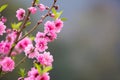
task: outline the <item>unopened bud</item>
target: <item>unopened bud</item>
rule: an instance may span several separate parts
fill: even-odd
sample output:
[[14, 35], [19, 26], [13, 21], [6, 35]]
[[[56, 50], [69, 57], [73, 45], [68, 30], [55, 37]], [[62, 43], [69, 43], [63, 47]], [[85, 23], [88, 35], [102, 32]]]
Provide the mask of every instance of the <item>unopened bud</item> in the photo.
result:
[[50, 17], [54, 18], [56, 16], [52, 13], [51, 12]]
[[50, 7], [46, 6], [46, 10], [49, 10], [49, 8]]
[[58, 10], [59, 6], [57, 5], [53, 7], [56, 8], [54, 9]]

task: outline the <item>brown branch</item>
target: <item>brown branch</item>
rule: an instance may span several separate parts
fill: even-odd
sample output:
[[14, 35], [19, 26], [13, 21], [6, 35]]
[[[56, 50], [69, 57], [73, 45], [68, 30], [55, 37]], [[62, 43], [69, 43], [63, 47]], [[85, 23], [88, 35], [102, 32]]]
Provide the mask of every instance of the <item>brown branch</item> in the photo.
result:
[[[28, 11], [28, 12], [24, 19], [20, 29], [18, 32], [17, 36], [14, 43], [13, 44], [13, 45], [8, 54], [8, 56], [11, 56], [11, 54], [15, 47], [18, 42], [23, 39], [36, 29], [44, 20], [48, 15], [49, 17], [50, 12], [55, 5], [55, 4], [57, 1], [58, 0], [54, 0], [53, 4], [52, 5], [48, 11], [40, 20], [41, 21], [38, 21], [32, 29], [25, 35], [20, 39], [19, 38], [20, 35], [23, 30], [26, 26], [25, 25], [29, 19], [28, 19], [30, 15], [31, 14], [29, 10]], [[18, 63], [18, 65], [17, 63], [15, 67], [16, 67], [20, 65], [20, 64], [24, 62], [27, 57], [26, 55], [24, 58], [23, 56], [23, 60], [22, 58]], [[32, 7], [36, 6], [35, 5], [36, 0], [34, 0], [32, 4]], [[7, 72], [5, 73], [4, 74], [0, 76], [0, 79], [2, 77], [7, 73], [9, 72]], [[2, 73], [2, 69], [0, 69], [0, 73]], [[19, 40], [18, 41], [18, 39], [19, 39]]]
[[58, 0], [54, 0], [53, 4], [52, 5], [46, 14], [42, 17], [41, 18], [30, 31], [17, 41], [18, 42], [25, 38], [27, 36], [32, 32], [44, 21], [47, 16], [49, 16], [50, 12], [55, 5], [55, 4], [57, 1]]
[[[14, 43], [13, 44], [13, 45], [8, 54], [8, 56], [11, 56], [12, 51], [14, 50], [15, 46], [18, 42], [19, 37], [21, 33], [25, 27], [25, 25], [27, 22], [30, 15], [30, 11], [28, 9], [28, 12], [23, 21], [20, 31], [18, 33]], [[36, 1], [37, 0], [34, 0], [32, 4], [32, 6], [34, 6]]]
[[[23, 39], [36, 29], [42, 22], [49, 14], [52, 9], [54, 6], [56, 2], [56, 0], [54, 0], [54, 2], [50, 9], [48, 11], [44, 16], [45, 17], [42, 17], [40, 21], [38, 21], [34, 27], [25, 35], [20, 39], [16, 42], [18, 42]], [[17, 63], [15, 67], [19, 66], [20, 64], [24, 62], [27, 57], [28, 56], [23, 57], [18, 63], [18, 65]]]
[[[26, 22], [27, 22], [30, 15], [30, 11], [28, 9], [28, 12], [23, 21], [22, 25], [20, 29], [20, 31], [18, 31], [17, 36], [14, 43], [11, 45], [13, 45], [8, 54], [8, 57], [12, 55], [11, 54], [15, 47], [18, 42], [17, 42], [22, 31], [25, 27]], [[32, 4], [32, 7], [36, 6], [35, 5], [36, 0], [34, 0]], [[0, 73], [2, 73], [2, 70], [0, 68]]]

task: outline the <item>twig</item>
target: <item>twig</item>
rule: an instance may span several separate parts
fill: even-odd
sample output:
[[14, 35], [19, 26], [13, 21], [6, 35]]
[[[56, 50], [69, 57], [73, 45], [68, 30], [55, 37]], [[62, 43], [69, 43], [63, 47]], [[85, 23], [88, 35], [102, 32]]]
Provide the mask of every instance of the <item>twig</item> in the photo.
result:
[[25, 61], [26, 58], [27, 60], [27, 56], [24, 57], [17, 63], [15, 67], [19, 66], [19, 65]]
[[[28, 21], [28, 17], [30, 16], [30, 11], [28, 9], [28, 13], [24, 19], [20, 30], [17, 34], [17, 36], [14, 43], [13, 44], [13, 45], [8, 54], [8, 57], [11, 56], [12, 51], [14, 50], [15, 46], [18, 42], [17, 42], [22, 31], [25, 27], [26, 22]], [[34, 0], [32, 4], [32, 6], [34, 6], [36, 1], [37, 0]], [[2, 70], [0, 68], [0, 73], [2, 73]]]
[[[15, 45], [19, 42], [17, 42], [22, 31], [25, 27], [26, 22], [28, 21], [28, 17], [30, 16], [30, 11], [28, 9], [28, 13], [23, 21], [20, 31], [18, 33], [14, 43], [13, 44], [13, 45], [8, 54], [8, 56], [11, 56], [11, 54], [13, 50], [15, 47]], [[36, 1], [37, 0], [34, 0], [33, 4], [32, 2], [32, 6], [34, 6]]]
[[27, 36], [32, 32], [44, 21], [47, 16], [49, 16], [50, 12], [55, 5], [55, 4], [57, 1], [58, 0], [54, 0], [54, 1], [51, 7], [48, 11], [40, 20], [41, 21], [38, 21], [35, 25], [30, 31], [17, 41], [18, 42], [25, 38]]

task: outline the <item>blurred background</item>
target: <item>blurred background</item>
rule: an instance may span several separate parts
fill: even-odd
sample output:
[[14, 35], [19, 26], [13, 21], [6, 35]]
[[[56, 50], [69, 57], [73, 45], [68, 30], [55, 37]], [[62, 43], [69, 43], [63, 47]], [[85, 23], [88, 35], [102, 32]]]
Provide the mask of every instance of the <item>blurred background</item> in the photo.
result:
[[[50, 74], [51, 76], [51, 80], [120, 80], [120, 35], [119, 37], [120, 31], [120, 0], [58, 0], [58, 3], [60, 7], [59, 11], [60, 10], [64, 10], [62, 17], [66, 17], [68, 20], [64, 23], [64, 27], [60, 34], [58, 35], [58, 39], [53, 42], [49, 44], [49, 50], [54, 56], [55, 61], [54, 62], [53, 69]], [[15, 20], [17, 20], [15, 16], [16, 12], [17, 9], [21, 7], [27, 9], [28, 6], [29, 8], [32, 0], [0, 0], [0, 6], [4, 3], [8, 3], [8, 8], [3, 12], [1, 14], [7, 17], [8, 21], [7, 26], [10, 27], [10, 22], [15, 22]], [[20, 69], [16, 69], [13, 73], [9, 73], [2, 79], [0, 80], [17, 80], [18, 74], [17, 70], [18, 71]], [[22, 64], [19, 66], [23, 68], [25, 67], [28, 71], [30, 68], [31, 64], [32, 64], [30, 60], [28, 60], [28, 62], [24, 64]], [[46, 5], [50, 5], [52, 1], [53, 0], [41, 0], [42, 3]], [[34, 15], [36, 16], [32, 16], [32, 20], [36, 22], [39, 18], [39, 14]], [[18, 56], [18, 61], [22, 58]], [[33, 22], [31, 26], [34, 25], [35, 22]], [[33, 34], [37, 33], [35, 31]]]

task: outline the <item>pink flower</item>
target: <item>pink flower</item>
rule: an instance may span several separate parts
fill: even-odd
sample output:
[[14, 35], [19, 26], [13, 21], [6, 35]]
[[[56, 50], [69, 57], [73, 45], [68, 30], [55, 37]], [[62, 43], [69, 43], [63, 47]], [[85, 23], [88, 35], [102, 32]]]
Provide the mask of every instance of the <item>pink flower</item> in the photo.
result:
[[17, 32], [15, 31], [13, 31], [7, 35], [6, 38], [6, 42], [14, 43], [13, 42], [15, 41], [17, 34]]
[[36, 42], [40, 40], [40, 39], [44, 39], [45, 35], [45, 33], [39, 32], [36, 34], [35, 41]]
[[40, 80], [40, 76], [38, 72], [38, 70], [33, 67], [33, 68], [30, 69], [32, 70], [28, 72], [28, 78], [25, 80], [30, 80], [28, 79], [35, 80]]
[[37, 50], [37, 48], [36, 50], [32, 44], [29, 44], [25, 49], [24, 51], [26, 56], [29, 56], [27, 57], [32, 58], [36, 57], [39, 53]]
[[49, 52], [44, 52], [43, 54], [39, 54], [37, 58], [38, 61], [43, 65], [48, 66], [52, 66], [53, 58], [53, 56], [49, 54], [51, 53]]
[[6, 30], [7, 35], [8, 34], [12, 31], [12, 30], [8, 28]]
[[37, 10], [35, 7], [31, 7], [27, 9], [33, 14], [35, 14]]
[[57, 34], [53, 31], [54, 32], [50, 32], [46, 33], [45, 38], [47, 41], [48, 42], [54, 41], [57, 37]]
[[5, 27], [4, 23], [0, 21], [0, 35], [4, 35], [2, 34], [5, 33], [6, 25]]
[[55, 31], [55, 26], [54, 22], [48, 21], [44, 24], [45, 28], [44, 31], [45, 33], [50, 32], [51, 32]]
[[48, 48], [47, 43], [47, 41], [45, 39], [41, 39], [36, 42], [36, 47], [38, 50], [38, 51], [42, 52], [46, 50]]
[[50, 80], [50, 78], [49, 73], [43, 73], [41, 76], [38, 72], [38, 70], [33, 67], [33, 69], [32, 67], [30, 71], [28, 71], [28, 77], [24, 78], [24, 80]]
[[40, 80], [50, 80], [50, 78], [49, 73], [45, 73], [41, 76]]
[[17, 54], [17, 52], [13, 51], [11, 54], [11, 56], [16, 56]]
[[27, 37], [23, 39], [24, 40], [19, 41], [17, 45], [16, 46], [17, 49], [21, 49], [24, 50], [26, 46], [27, 48], [28, 44], [32, 44], [32, 41]]
[[9, 52], [11, 47], [11, 43], [4, 43], [4, 51], [3, 49], [4, 53], [8, 53]]
[[39, 76], [38, 70], [33, 67], [32, 69], [31, 67], [31, 71], [28, 72], [28, 76], [36, 76], [37, 73]]
[[43, 37], [44, 39], [45, 34], [41, 32], [39, 32], [36, 34], [36, 38], [42, 39]]
[[55, 22], [55, 26], [56, 28], [55, 29], [58, 34], [61, 30], [63, 26], [63, 21], [60, 20], [62, 19], [56, 19]]
[[20, 9], [16, 11], [16, 16], [19, 21], [24, 19], [25, 14], [25, 10], [21, 8], [18, 8]]
[[44, 11], [46, 8], [43, 4], [39, 4], [38, 6], [40, 10], [40, 11]]
[[15, 64], [13, 60], [9, 57], [5, 57], [1, 62], [0, 64], [2, 67], [2, 71], [6, 71], [4, 72], [9, 71], [13, 71], [13, 70], [15, 66]]
[[6, 18], [2, 16], [1, 19], [1, 20], [4, 24], [7, 20]]
[[0, 41], [0, 53], [4, 54], [8, 54], [9, 51], [11, 47], [11, 43], [6, 42], [2, 41], [1, 43]]
[[18, 80], [24, 80], [24, 78], [23, 77], [19, 77]]
[[36, 74], [37, 76], [36, 77], [30, 76], [24, 79], [25, 80], [50, 80], [50, 78], [49, 73], [45, 73], [42, 75]]
[[4, 42], [2, 40], [0, 43], [0, 53], [3, 53], [4, 46], [3, 48], [4, 45]]

